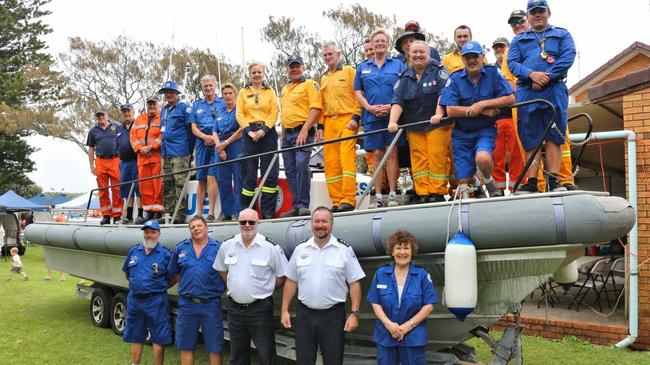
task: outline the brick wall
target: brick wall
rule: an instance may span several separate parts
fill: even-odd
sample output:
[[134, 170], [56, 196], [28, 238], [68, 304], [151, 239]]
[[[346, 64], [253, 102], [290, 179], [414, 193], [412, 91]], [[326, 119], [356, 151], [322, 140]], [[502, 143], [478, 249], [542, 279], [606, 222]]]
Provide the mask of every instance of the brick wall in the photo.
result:
[[[627, 336], [629, 327], [625, 326], [607, 325], [590, 322], [555, 320], [525, 316], [521, 318], [520, 323], [525, 329], [524, 334], [531, 336], [538, 336], [551, 339], [561, 339], [567, 336], [574, 336], [584, 341], [599, 345], [612, 346]], [[513, 324], [513, 316], [510, 314], [503, 318], [496, 324], [491, 327], [492, 330], [502, 330], [507, 326]]]
[[[595, 86], [601, 84], [605, 81], [617, 78], [622, 77], [630, 73], [643, 69], [647, 68], [650, 64], [650, 58], [644, 54], [637, 54], [629, 60], [619, 67], [614, 70], [610, 73], [599, 79], [597, 83], [591, 86]], [[574, 96], [577, 103], [581, 103], [587, 101], [587, 90], [584, 91]]]
[[[650, 168], [650, 87], [630, 93], [623, 98], [624, 129], [634, 131], [637, 136], [637, 158], [638, 222], [639, 249], [638, 260], [639, 264], [650, 258], [650, 182], [649, 178]], [[650, 348], [650, 262], [639, 267], [639, 337], [637, 341], [638, 347]], [[626, 167], [627, 165], [627, 150], [626, 152]]]

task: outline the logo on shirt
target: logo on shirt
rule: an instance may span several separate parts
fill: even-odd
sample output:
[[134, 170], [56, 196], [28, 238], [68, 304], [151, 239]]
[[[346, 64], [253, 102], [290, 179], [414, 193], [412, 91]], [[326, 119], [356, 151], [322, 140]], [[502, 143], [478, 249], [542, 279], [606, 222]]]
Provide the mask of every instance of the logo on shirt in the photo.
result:
[[191, 113], [192, 109], [191, 107], [187, 107], [186, 109], [186, 113]]
[[186, 252], [184, 251], [183, 251], [179, 254], [179, 258], [182, 258], [186, 256]]
[[447, 78], [447, 81], [445, 85], [445, 87], [448, 87], [451, 83], [453, 81], [449, 78], [448, 80]]
[[449, 75], [447, 71], [443, 69], [441, 69], [438, 74], [441, 79], [445, 80], [449, 78]]
[[130, 259], [129, 264], [132, 265], [136, 263], [137, 261], [137, 256], [131, 256]]
[[151, 268], [152, 266], [152, 274], [154, 277], [158, 276], [159, 272], [159, 267], [158, 263], [152, 263]]

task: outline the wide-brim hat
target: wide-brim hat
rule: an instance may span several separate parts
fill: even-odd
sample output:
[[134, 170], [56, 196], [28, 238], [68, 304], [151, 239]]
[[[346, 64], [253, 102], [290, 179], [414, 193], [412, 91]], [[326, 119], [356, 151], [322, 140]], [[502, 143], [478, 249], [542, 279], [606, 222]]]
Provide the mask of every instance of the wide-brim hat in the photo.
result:
[[404, 52], [402, 48], [402, 44], [405, 39], [409, 37], [415, 37], [416, 39], [424, 41], [426, 38], [424, 34], [422, 33], [409, 30], [405, 30], [396, 41], [395, 46], [395, 48], [399, 53], [404, 54]]
[[158, 94], [162, 94], [166, 91], [173, 91], [177, 93], [177, 94], [181, 94], [181, 92], [176, 82], [170, 80], [170, 81], [165, 82], [162, 88], [160, 90], [159, 88]]

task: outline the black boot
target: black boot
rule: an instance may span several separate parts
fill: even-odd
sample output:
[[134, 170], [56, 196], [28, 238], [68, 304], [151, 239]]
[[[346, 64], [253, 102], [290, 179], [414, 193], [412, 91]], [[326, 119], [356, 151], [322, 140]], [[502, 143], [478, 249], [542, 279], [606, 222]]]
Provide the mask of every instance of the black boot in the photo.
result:
[[100, 225], [104, 225], [112, 223], [111, 222], [111, 217], [109, 216], [103, 216], [102, 220], [100, 221]]

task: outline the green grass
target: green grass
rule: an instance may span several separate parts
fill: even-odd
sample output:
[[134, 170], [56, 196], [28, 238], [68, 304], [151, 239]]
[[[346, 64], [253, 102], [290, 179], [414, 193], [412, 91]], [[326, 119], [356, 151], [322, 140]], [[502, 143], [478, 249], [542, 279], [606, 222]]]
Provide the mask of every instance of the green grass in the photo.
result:
[[[76, 364], [117, 365], [130, 364], [130, 347], [109, 329], [97, 328], [91, 324], [88, 312], [89, 301], [75, 296], [75, 285], [79, 280], [70, 276], [63, 282], [58, 281], [58, 273], [53, 273], [53, 281], [44, 281], [45, 271], [42, 248], [31, 246], [23, 258], [25, 269], [31, 278], [26, 283], [16, 275], [11, 283], [5, 281], [11, 262], [0, 259], [0, 279], [0, 312], [2, 316], [0, 323], [0, 364], [52, 364], [71, 365]], [[523, 344], [525, 364], [649, 364], [650, 354], [592, 345], [567, 336], [563, 341], [553, 341], [537, 337], [525, 336]], [[479, 340], [473, 339], [468, 344], [475, 347], [480, 361], [487, 363], [491, 356], [489, 348]], [[172, 346], [167, 348], [165, 364], [178, 364], [178, 353]], [[146, 345], [142, 364], [151, 364], [151, 348]], [[207, 358], [204, 353], [198, 352], [196, 364], [207, 364]]]

